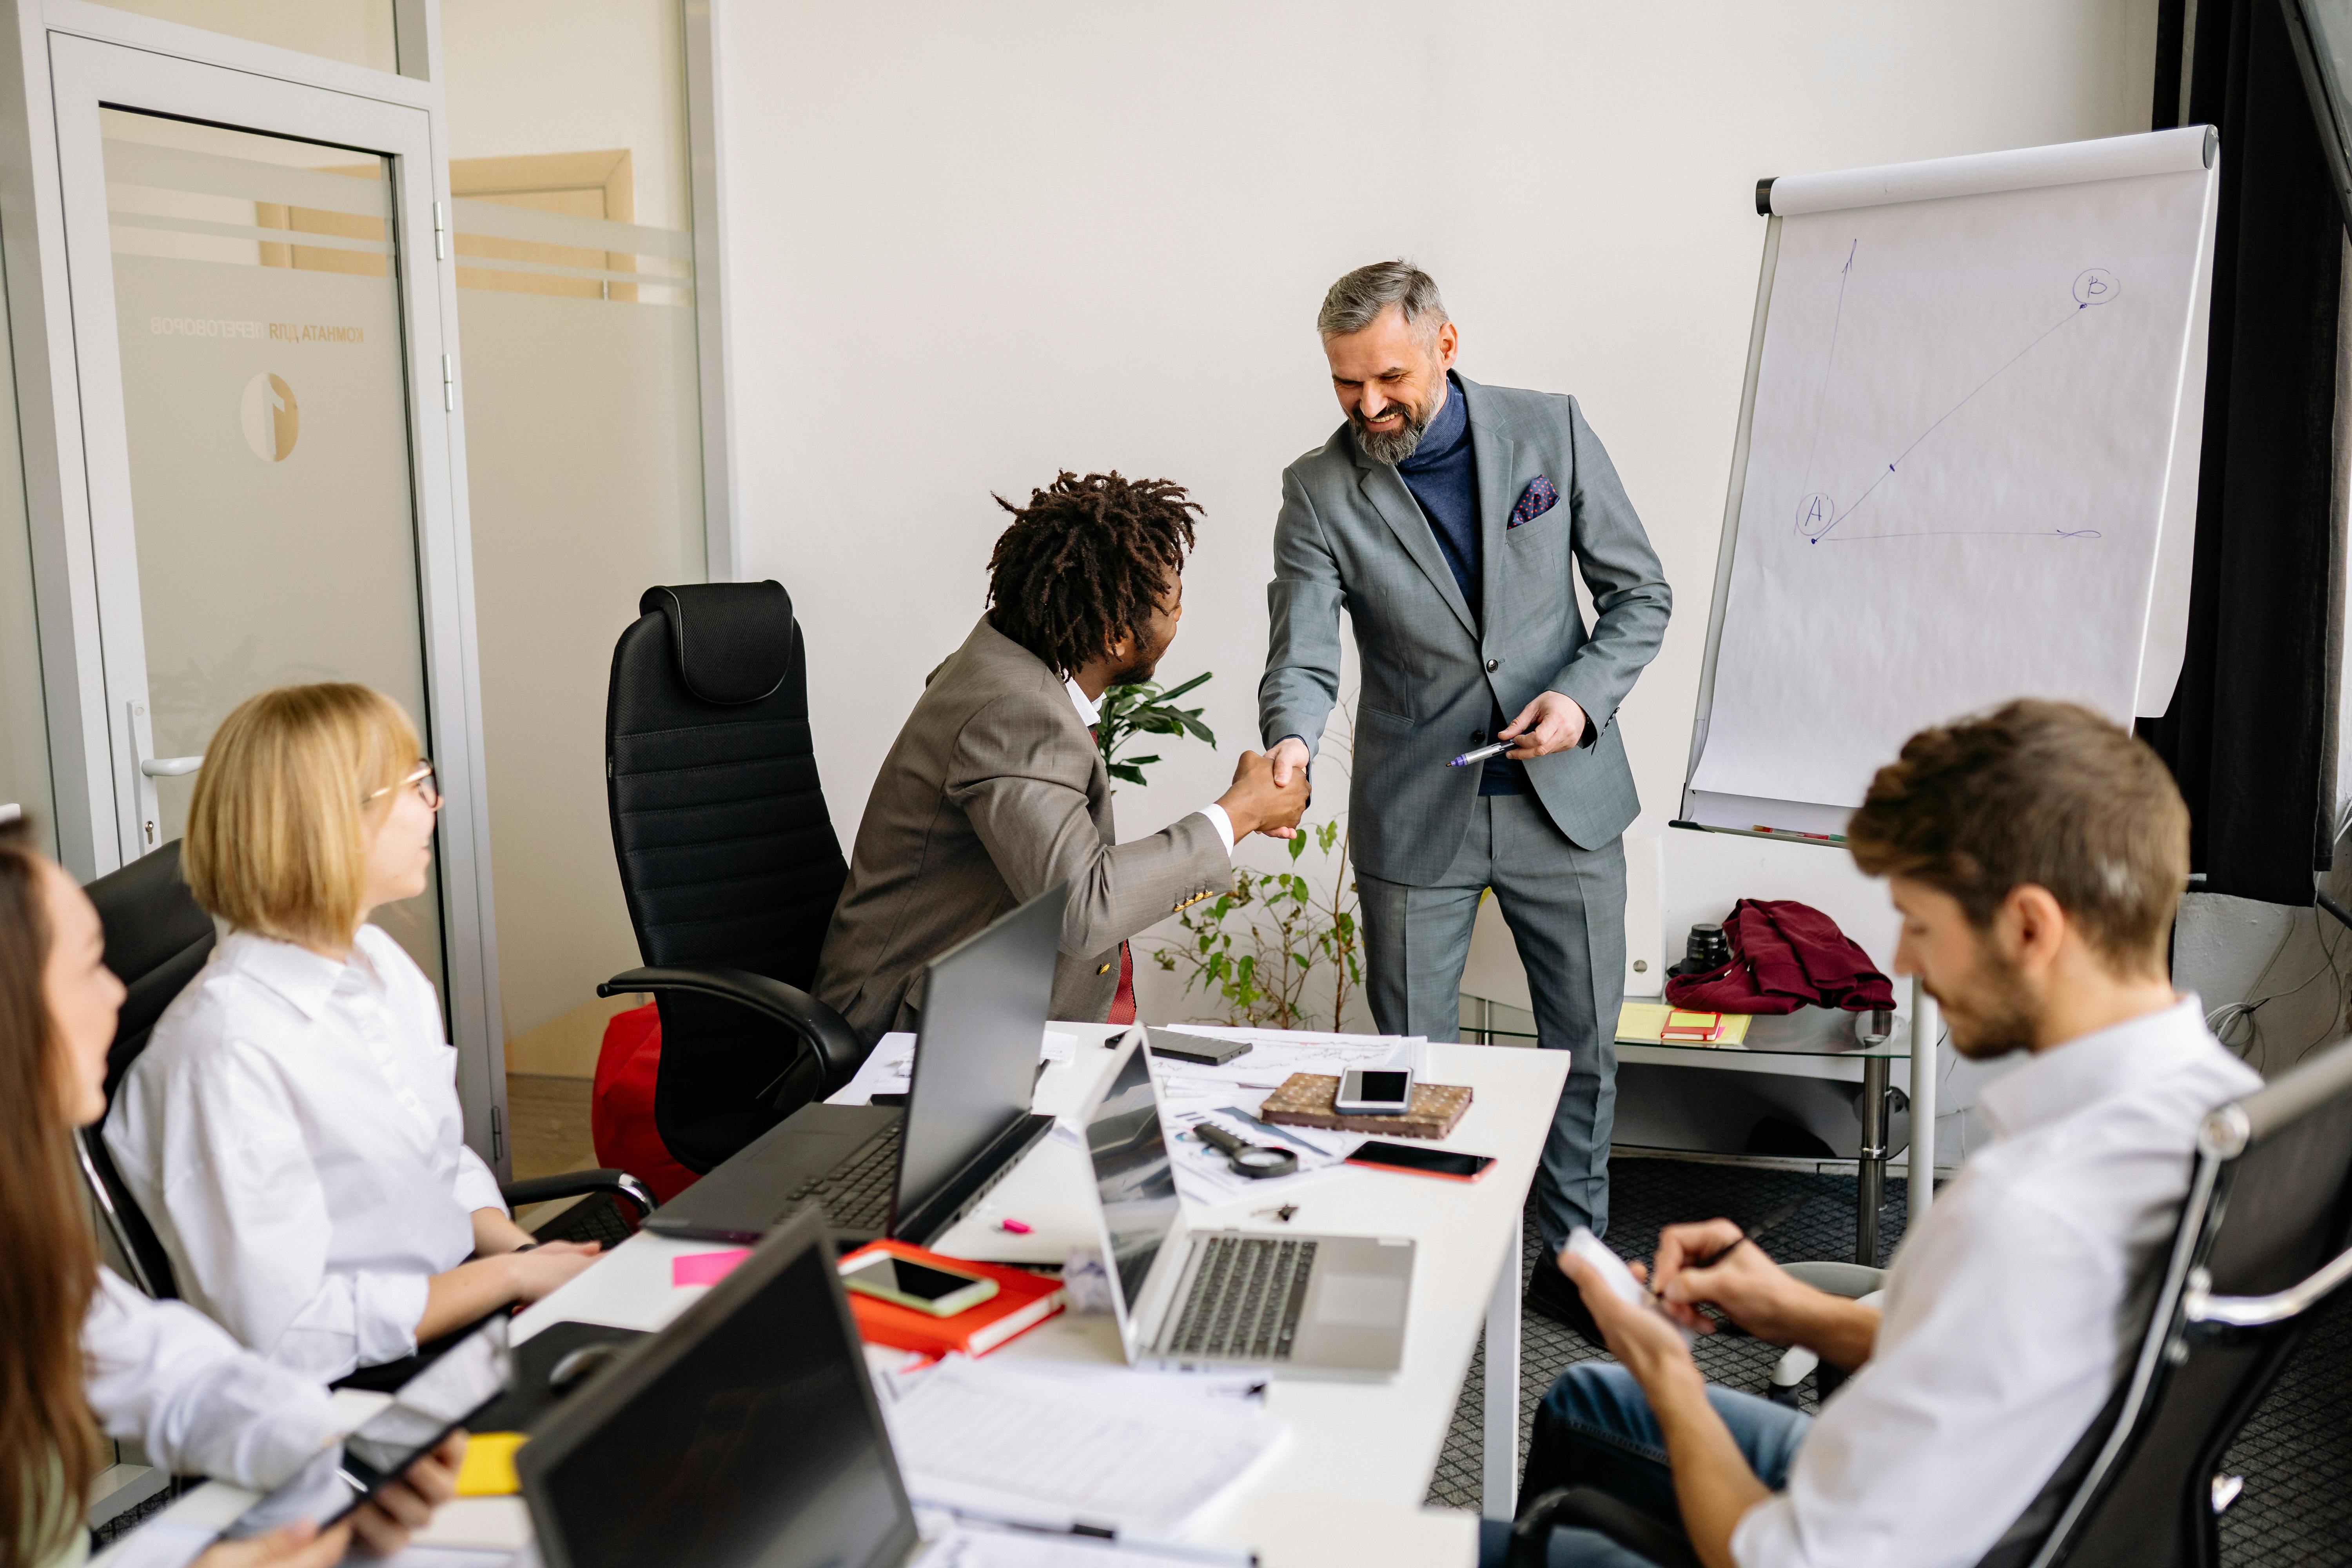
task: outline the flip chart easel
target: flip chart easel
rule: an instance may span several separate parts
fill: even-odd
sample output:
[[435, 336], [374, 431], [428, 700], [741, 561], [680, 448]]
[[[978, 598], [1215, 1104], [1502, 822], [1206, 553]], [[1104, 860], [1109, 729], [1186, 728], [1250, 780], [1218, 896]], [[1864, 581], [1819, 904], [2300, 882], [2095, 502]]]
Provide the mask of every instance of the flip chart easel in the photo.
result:
[[[2218, 135], [2203, 125], [2139, 136], [1761, 181], [1755, 196], [1768, 225], [1679, 826], [1842, 847], [1844, 823], [1875, 771], [1917, 728], [2027, 694], [2074, 700], [2123, 721], [2167, 709], [2184, 654], [2218, 180]], [[1909, 1214], [1922, 1215], [1931, 1201], [1938, 1025], [1934, 1001], [1914, 982]]]

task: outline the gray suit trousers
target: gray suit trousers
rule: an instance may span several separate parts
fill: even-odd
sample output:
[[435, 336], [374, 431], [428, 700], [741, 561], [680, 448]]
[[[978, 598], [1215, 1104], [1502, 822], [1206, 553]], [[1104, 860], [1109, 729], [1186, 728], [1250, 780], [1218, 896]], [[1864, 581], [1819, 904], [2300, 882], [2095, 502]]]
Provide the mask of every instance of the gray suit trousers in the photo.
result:
[[1615, 1094], [1614, 1030], [1622, 995], [1626, 878], [1622, 838], [1588, 849], [1579, 847], [1556, 826], [1537, 796], [1526, 794], [1477, 797], [1469, 832], [1446, 872], [1433, 885], [1411, 886], [1357, 873], [1367, 951], [1369, 1001], [1381, 1031], [1458, 1040], [1460, 983], [1482, 894], [1493, 889], [1528, 976], [1541, 1047], [1570, 1050], [1572, 1062], [1535, 1180], [1539, 1225], [1547, 1247], [1556, 1252], [1577, 1224], [1605, 1235], [1608, 1214], [1608, 1154]]

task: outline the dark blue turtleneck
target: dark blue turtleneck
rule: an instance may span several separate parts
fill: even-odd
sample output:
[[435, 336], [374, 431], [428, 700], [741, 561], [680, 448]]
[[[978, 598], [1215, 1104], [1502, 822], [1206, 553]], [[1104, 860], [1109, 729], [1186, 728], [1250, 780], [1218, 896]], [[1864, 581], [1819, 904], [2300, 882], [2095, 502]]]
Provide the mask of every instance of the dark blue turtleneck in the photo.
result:
[[[1465, 401], [1458, 378], [1448, 373], [1446, 401], [1411, 456], [1395, 466], [1399, 474], [1420, 506], [1475, 622], [1482, 622], [1482, 555], [1475, 459]], [[1497, 756], [1486, 762], [1479, 792], [1485, 795], [1520, 794], [1526, 789], [1524, 764]], [[1488, 735], [1508, 722], [1497, 706], [1492, 715]]]

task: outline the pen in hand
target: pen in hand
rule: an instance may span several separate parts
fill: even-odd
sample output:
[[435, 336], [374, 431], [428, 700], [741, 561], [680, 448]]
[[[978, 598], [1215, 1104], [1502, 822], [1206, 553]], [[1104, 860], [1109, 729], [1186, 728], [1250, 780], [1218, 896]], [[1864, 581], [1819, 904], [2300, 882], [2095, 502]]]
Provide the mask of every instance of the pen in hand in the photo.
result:
[[1451, 760], [1448, 765], [1454, 767], [1462, 767], [1484, 761], [1509, 751], [1516, 742], [1498, 742], [1463, 753]]
[[[1701, 1259], [1686, 1264], [1684, 1271], [1704, 1270], [1720, 1263], [1741, 1245], [1755, 1242], [1795, 1215], [1805, 1205], [1806, 1199], [1799, 1198], [1790, 1201], [1772, 1212], [1760, 1223], [1746, 1230], [1732, 1241]], [[1651, 1284], [1651, 1292], [1654, 1299], [1663, 1300], [1662, 1289], [1654, 1273]]]

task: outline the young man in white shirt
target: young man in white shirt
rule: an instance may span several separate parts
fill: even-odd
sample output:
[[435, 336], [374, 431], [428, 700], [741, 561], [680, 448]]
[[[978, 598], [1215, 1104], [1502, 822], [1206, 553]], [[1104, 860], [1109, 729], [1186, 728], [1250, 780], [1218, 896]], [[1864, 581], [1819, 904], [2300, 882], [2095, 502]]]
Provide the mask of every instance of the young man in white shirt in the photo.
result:
[[[1570, 1367], [1539, 1410], [1522, 1499], [1559, 1485], [1593, 1485], [1684, 1531], [1708, 1568], [1970, 1568], [2025, 1510], [2105, 1405], [2138, 1324], [2137, 1289], [2178, 1222], [2201, 1117], [2262, 1082], [2206, 1031], [2196, 998], [2175, 994], [2167, 971], [2168, 931], [2189, 870], [2189, 815], [2159, 759], [2127, 733], [2079, 707], [2020, 700], [1989, 715], [1916, 734], [1876, 777], [1847, 829], [1849, 849], [1866, 874], [1887, 877], [1902, 921], [1895, 970], [1919, 975], [1943, 1009], [1955, 1049], [1976, 1060], [2028, 1051], [2032, 1059], [1985, 1089], [1978, 1104], [1992, 1140], [1970, 1156], [1892, 1260], [1882, 1310], [1825, 1294], [1793, 1281], [1726, 1219], [1665, 1228], [1652, 1269], [1666, 1310], [1691, 1329], [1711, 1331], [1702, 1302], [1772, 1343], [1805, 1345], [1853, 1374], [1812, 1419], [1749, 1395], [1708, 1387], [1668, 1316], [1620, 1301], [1583, 1260], [1560, 1255], [1619, 1362]], [[1556, 1531], [1548, 1562], [1630, 1568], [1644, 1560], [1590, 1531]]]

